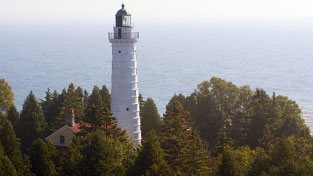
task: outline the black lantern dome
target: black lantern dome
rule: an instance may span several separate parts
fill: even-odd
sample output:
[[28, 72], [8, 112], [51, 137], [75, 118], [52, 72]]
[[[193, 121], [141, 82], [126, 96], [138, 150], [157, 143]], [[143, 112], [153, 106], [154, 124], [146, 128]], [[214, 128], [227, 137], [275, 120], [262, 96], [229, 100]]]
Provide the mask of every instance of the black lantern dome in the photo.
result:
[[131, 14], [127, 12], [125, 8], [124, 9], [125, 5], [123, 3], [122, 5], [122, 9], [121, 9], [118, 11], [117, 12], [115, 16], [116, 18], [116, 27], [130, 27], [131, 25]]

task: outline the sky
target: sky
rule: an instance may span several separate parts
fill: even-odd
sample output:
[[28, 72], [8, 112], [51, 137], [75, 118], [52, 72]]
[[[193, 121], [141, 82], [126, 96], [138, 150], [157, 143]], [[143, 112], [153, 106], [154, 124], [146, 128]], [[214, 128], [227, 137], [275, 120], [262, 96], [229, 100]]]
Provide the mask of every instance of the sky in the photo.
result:
[[0, 0], [0, 22], [31, 22], [54, 21], [72, 21], [95, 20], [112, 20], [116, 12], [120, 7], [121, 3], [124, 2], [128, 10], [132, 13], [134, 18], [139, 21], [169, 21], [173, 20], [178, 21], [192, 21], [215, 20], [253, 20], [257, 19], [268, 20], [313, 20], [313, 0]]

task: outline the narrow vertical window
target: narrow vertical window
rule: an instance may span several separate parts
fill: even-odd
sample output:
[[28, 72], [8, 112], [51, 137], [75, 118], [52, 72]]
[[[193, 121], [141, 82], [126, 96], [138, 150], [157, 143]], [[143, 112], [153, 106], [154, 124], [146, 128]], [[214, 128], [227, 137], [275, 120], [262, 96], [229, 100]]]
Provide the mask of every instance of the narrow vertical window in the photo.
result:
[[64, 136], [60, 136], [60, 144], [64, 144], [65, 142], [65, 137]]

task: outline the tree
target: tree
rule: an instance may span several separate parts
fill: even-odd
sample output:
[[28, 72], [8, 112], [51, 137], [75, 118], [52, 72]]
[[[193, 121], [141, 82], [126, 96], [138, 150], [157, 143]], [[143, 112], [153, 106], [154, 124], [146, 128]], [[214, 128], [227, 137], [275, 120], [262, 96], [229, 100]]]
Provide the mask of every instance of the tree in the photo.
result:
[[20, 118], [19, 112], [17, 111], [15, 106], [13, 104], [9, 109], [7, 115], [8, 120], [12, 123], [13, 126], [15, 131], [19, 130], [17, 129], [18, 127], [18, 122]]
[[126, 174], [127, 167], [130, 163], [130, 159], [132, 158], [134, 153], [133, 151], [132, 144], [128, 143], [128, 145], [119, 141], [108, 137], [106, 138], [102, 130], [98, 130], [90, 133], [81, 141], [81, 152], [82, 158], [79, 164], [80, 173], [81, 175], [100, 176], [106, 176], [108, 175], [113, 176], [118, 175], [118, 176]]
[[57, 151], [53, 145], [49, 142], [45, 141], [41, 139], [37, 139], [33, 144], [31, 155], [32, 168], [32, 172], [38, 175], [52, 176], [57, 175], [56, 171], [55, 162], [57, 154]]
[[109, 92], [109, 91], [105, 85], [103, 85], [101, 91], [100, 89], [100, 94], [102, 98], [102, 100], [103, 106], [107, 108], [107, 109], [111, 109], [111, 96]]
[[0, 79], [0, 113], [2, 113], [8, 111], [11, 106], [13, 105], [14, 95], [9, 85], [4, 79]]
[[16, 169], [18, 175], [23, 176], [31, 175], [31, 173], [29, 167], [26, 160], [23, 156], [20, 150], [20, 144], [16, 136], [11, 123], [7, 120], [4, 118], [0, 118], [0, 143], [3, 147], [3, 151], [5, 154], [10, 160]]
[[83, 118], [82, 129], [82, 134], [85, 134], [89, 132], [93, 132], [98, 130], [102, 130], [104, 133], [106, 138], [107, 137], [111, 137], [115, 139], [118, 139], [122, 141], [125, 141], [127, 137], [126, 132], [118, 127], [117, 120], [112, 115], [112, 114], [107, 108], [98, 106], [93, 106], [88, 108], [85, 117]]
[[232, 141], [229, 137], [227, 131], [228, 130], [224, 127], [223, 127], [219, 130], [217, 140], [217, 144], [215, 145], [214, 152], [216, 156], [219, 154], [221, 154], [225, 152], [225, 150], [228, 146], [232, 146]]
[[45, 132], [46, 128], [46, 124], [43, 113], [39, 104], [35, 96], [31, 91], [30, 93], [27, 97], [24, 103], [22, 113], [21, 111], [21, 116], [19, 124], [19, 129], [18, 136], [20, 137], [22, 144], [22, 150], [24, 151], [28, 151], [28, 153], [32, 145], [33, 141], [34, 141], [38, 138], [44, 137]]
[[173, 171], [179, 175], [184, 173], [184, 168], [186, 168], [187, 159], [186, 157], [186, 153], [188, 150], [189, 145], [188, 138], [189, 133], [188, 133], [187, 129], [191, 128], [187, 120], [187, 114], [184, 110], [182, 104], [178, 101], [170, 101], [166, 108], [166, 111], [163, 120], [161, 135], [161, 145], [165, 152], [165, 158], [170, 167], [174, 170]]
[[131, 175], [146, 176], [164, 176], [171, 175], [171, 170], [164, 158], [165, 158], [165, 155], [163, 150], [161, 147], [156, 134], [153, 129], [147, 134], [147, 138], [143, 141], [137, 158], [133, 167], [133, 171], [132, 171]]
[[4, 154], [2, 146], [0, 144], [0, 175], [7, 176], [17, 176], [17, 174], [16, 170], [14, 166], [8, 157]]
[[59, 112], [56, 120], [54, 124], [53, 125], [53, 130], [56, 130], [63, 126], [64, 124], [68, 109], [69, 109], [73, 108], [75, 112], [75, 116], [77, 121], [79, 121], [83, 118], [85, 110], [84, 103], [84, 93], [80, 87], [76, 88], [74, 84], [72, 82], [65, 91], [65, 89], [64, 88], [58, 99], [58, 106]]
[[88, 102], [87, 109], [93, 106], [97, 106], [102, 107], [103, 103], [102, 98], [100, 94], [100, 90], [99, 87], [95, 86], [94, 87], [92, 93], [89, 97]]
[[61, 170], [62, 175], [67, 176], [78, 176], [80, 175], [80, 171], [79, 164], [80, 163], [82, 159], [81, 151], [80, 139], [82, 139], [78, 136], [75, 136], [70, 146], [69, 147], [65, 152], [66, 153], [61, 154], [60, 164]]
[[312, 175], [313, 171], [313, 165], [312, 142], [307, 139], [293, 136], [291, 137], [283, 137], [279, 138], [274, 141], [272, 146], [269, 151], [269, 154], [271, 158], [269, 165], [268, 171], [269, 175], [285, 176], [286, 175]]
[[141, 110], [141, 127], [143, 139], [147, 135], [149, 131], [153, 129], [154, 130], [157, 132], [159, 132], [161, 123], [160, 115], [159, 114], [156, 106], [153, 100], [154, 99], [148, 98], [145, 103], [142, 109]]
[[50, 129], [51, 129], [53, 124], [56, 122], [58, 114], [60, 113], [59, 110], [59, 96], [56, 90], [52, 93], [51, 93], [49, 88], [46, 92], [45, 100], [41, 102], [41, 104], [44, 114], [47, 124], [49, 128]]
[[165, 152], [165, 158], [170, 167], [172, 168], [175, 174], [180, 175], [210, 175], [208, 155], [203, 148], [200, 138], [198, 138], [190, 123], [189, 114], [185, 111], [181, 102], [174, 99], [170, 101], [166, 108], [166, 112], [164, 117], [161, 134], [161, 145]]
[[251, 166], [254, 160], [253, 159], [253, 151], [248, 147], [240, 147], [237, 149], [233, 149], [231, 146], [227, 145], [225, 149], [224, 153], [222, 153], [220, 157], [221, 159], [221, 163], [219, 167], [217, 175], [222, 176], [239, 176], [248, 175], [249, 172], [251, 168]]
[[249, 146], [254, 147], [258, 146], [259, 144], [259, 140], [263, 137], [264, 133], [265, 126], [268, 121], [269, 117], [268, 114], [271, 102], [269, 97], [264, 90], [257, 89], [252, 99], [252, 110], [253, 114], [249, 126], [248, 140]]

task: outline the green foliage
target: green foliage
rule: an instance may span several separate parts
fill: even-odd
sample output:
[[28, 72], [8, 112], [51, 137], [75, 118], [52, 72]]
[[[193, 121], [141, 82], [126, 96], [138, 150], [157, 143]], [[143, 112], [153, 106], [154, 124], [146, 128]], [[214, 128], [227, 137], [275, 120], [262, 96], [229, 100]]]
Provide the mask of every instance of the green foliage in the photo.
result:
[[217, 145], [216, 143], [214, 151], [215, 155], [216, 155], [224, 153], [226, 148], [230, 146], [232, 146], [232, 140], [230, 139], [228, 134], [227, 133], [227, 129], [224, 127], [223, 127], [219, 130], [217, 140]]
[[14, 166], [8, 157], [4, 154], [2, 146], [0, 144], [0, 175], [3, 176], [17, 176], [17, 173]]
[[312, 142], [307, 140], [307, 139], [295, 137], [282, 137], [284, 138], [277, 139], [272, 146], [269, 151], [270, 157], [271, 155], [271, 160], [269, 165], [269, 169], [268, 173], [271, 175], [283, 176], [288, 175], [301, 175], [305, 176], [312, 175], [313, 171], [313, 155], [312, 150], [313, 152]]
[[84, 94], [83, 90], [79, 87], [77, 89], [73, 83], [72, 83], [68, 86], [67, 90], [64, 89], [60, 95], [58, 97], [58, 115], [56, 120], [52, 128], [53, 130], [57, 130], [65, 124], [65, 120], [67, 113], [68, 110], [72, 108], [74, 109], [75, 115], [77, 121], [80, 121], [84, 115], [85, 108], [84, 105]]
[[200, 138], [197, 138], [195, 133], [192, 128], [190, 122], [188, 113], [184, 109], [180, 101], [174, 99], [169, 102], [166, 108], [166, 113], [163, 122], [161, 134], [161, 143], [166, 155], [165, 156], [166, 161], [173, 170], [175, 174], [180, 175], [208, 175], [210, 170], [208, 166], [209, 162], [207, 155], [201, 143]]
[[219, 156], [221, 159], [221, 163], [218, 170], [218, 174], [216, 175], [225, 176], [241, 176], [248, 175], [249, 171], [254, 160], [253, 153], [253, 151], [248, 147], [239, 147], [238, 149], [234, 149], [228, 145], [225, 148], [224, 153], [223, 153]]
[[154, 99], [148, 98], [143, 106], [141, 110], [141, 128], [143, 139], [147, 135], [149, 131], [153, 129], [154, 130], [157, 132], [161, 131], [160, 130], [161, 121], [160, 116], [157, 109], [156, 105], [153, 100]]
[[[65, 175], [69, 176], [90, 175], [170, 175], [179, 176], [236, 175], [240, 176], [271, 175], [279, 176], [292, 175], [313, 175], [313, 141], [301, 115], [301, 111], [297, 103], [283, 96], [270, 96], [262, 89], [251, 90], [248, 86], [239, 87], [222, 79], [214, 77], [210, 80], [202, 82], [190, 96], [178, 95], [173, 96], [166, 108], [165, 116], [162, 120], [152, 99], [143, 100], [141, 94], [139, 99], [141, 114], [143, 140], [137, 156], [134, 147], [123, 130], [118, 127], [117, 121], [109, 110], [111, 101], [108, 89], [104, 85], [100, 90], [96, 85], [89, 97], [88, 92], [72, 84], [60, 94], [55, 91], [51, 93], [49, 88], [44, 99], [40, 105], [32, 92], [26, 97], [20, 117], [12, 102], [10, 89], [4, 80], [0, 80], [0, 175], [32, 175], [30, 168], [37, 175]], [[81, 124], [82, 130], [74, 139], [71, 145], [68, 149], [57, 152], [54, 146], [50, 143], [38, 138], [46, 137], [45, 131], [53, 132], [65, 124], [65, 116], [69, 108], [74, 108], [77, 120]], [[26, 155], [22, 155], [19, 141], [13, 129], [18, 130], [17, 134], [21, 138], [22, 150], [30, 154], [32, 167]], [[45, 119], [50, 126], [47, 131]], [[153, 130], [158, 131], [159, 138]], [[2, 89], [1, 84], [7, 87]]]
[[100, 94], [102, 99], [103, 107], [108, 108], [106, 109], [111, 109], [111, 96], [109, 92], [109, 91], [105, 85], [103, 85], [101, 91], [100, 89]]
[[127, 136], [125, 131], [122, 130], [118, 127], [117, 120], [113, 117], [111, 112], [105, 107], [96, 106], [92, 106], [87, 109], [86, 115], [83, 119], [82, 128], [82, 133], [83, 135], [89, 132], [93, 132], [98, 130], [102, 130], [104, 132], [105, 136], [105, 137], [109, 137], [123, 141], [127, 140]]
[[14, 95], [9, 85], [5, 80], [0, 78], [0, 113], [8, 111], [11, 106], [13, 105]]
[[20, 150], [20, 144], [16, 136], [11, 123], [7, 120], [4, 118], [0, 118], [0, 143], [3, 147], [5, 155], [8, 157], [13, 164], [16, 169], [18, 175], [23, 176], [31, 175], [31, 173], [29, 169], [29, 167]]
[[130, 160], [134, 153], [130, 143], [121, 142], [108, 137], [104, 137], [105, 135], [102, 130], [98, 130], [87, 134], [86, 138], [81, 141], [81, 152], [82, 158], [79, 164], [80, 174], [82, 175], [99, 176], [116, 175], [118, 176], [126, 174], [127, 167], [130, 163]]
[[80, 146], [79, 141], [80, 138], [75, 137], [72, 142], [70, 146], [66, 152], [62, 154], [60, 154], [60, 163], [61, 171], [62, 175], [67, 176], [76, 176], [80, 175], [80, 171], [79, 164], [81, 162], [82, 158], [82, 156], [80, 152], [81, 148], [81, 144]]
[[46, 128], [46, 124], [44, 116], [40, 106], [35, 96], [31, 91], [30, 93], [27, 97], [24, 103], [22, 112], [21, 113], [21, 117], [19, 123], [19, 127], [18, 136], [20, 137], [22, 144], [22, 150], [25, 151], [29, 151], [32, 145], [33, 141], [34, 141], [39, 138], [44, 137], [45, 132]]
[[19, 112], [17, 112], [16, 108], [13, 104], [9, 109], [7, 113], [7, 117], [10, 122], [11, 122], [13, 126], [15, 131], [17, 131], [18, 125], [18, 124], [20, 117]]
[[49, 142], [45, 141], [41, 139], [37, 139], [33, 144], [31, 155], [32, 171], [34, 174], [39, 175], [52, 176], [57, 175], [56, 171], [55, 162], [57, 156], [57, 152], [54, 146]]
[[147, 176], [164, 176], [171, 175], [171, 170], [164, 158], [165, 156], [163, 149], [161, 147], [156, 134], [152, 129], [147, 135], [146, 139], [142, 142], [142, 146], [141, 147], [132, 172], [130, 175]]
[[44, 114], [46, 120], [48, 125], [48, 127], [50, 130], [55, 122], [56, 122], [58, 114], [60, 113], [59, 110], [59, 96], [56, 90], [52, 93], [51, 94], [50, 89], [48, 89], [46, 93], [45, 100], [41, 102], [41, 104]]
[[193, 120], [200, 131], [201, 138], [203, 139], [212, 146], [216, 146], [219, 129], [224, 126], [229, 132], [229, 136], [233, 141], [235, 146], [241, 146], [248, 145], [252, 147], [260, 146], [265, 147], [273, 140], [277, 137], [296, 135], [300, 137], [309, 137], [309, 131], [301, 117], [299, 106], [293, 101], [289, 100], [287, 97], [277, 96], [270, 97], [264, 90], [260, 89], [253, 91], [248, 86], [238, 87], [230, 82], [227, 82], [219, 78], [214, 77], [209, 81], [205, 81], [198, 85], [198, 89], [185, 99], [179, 98], [184, 105], [187, 111], [189, 111]]

